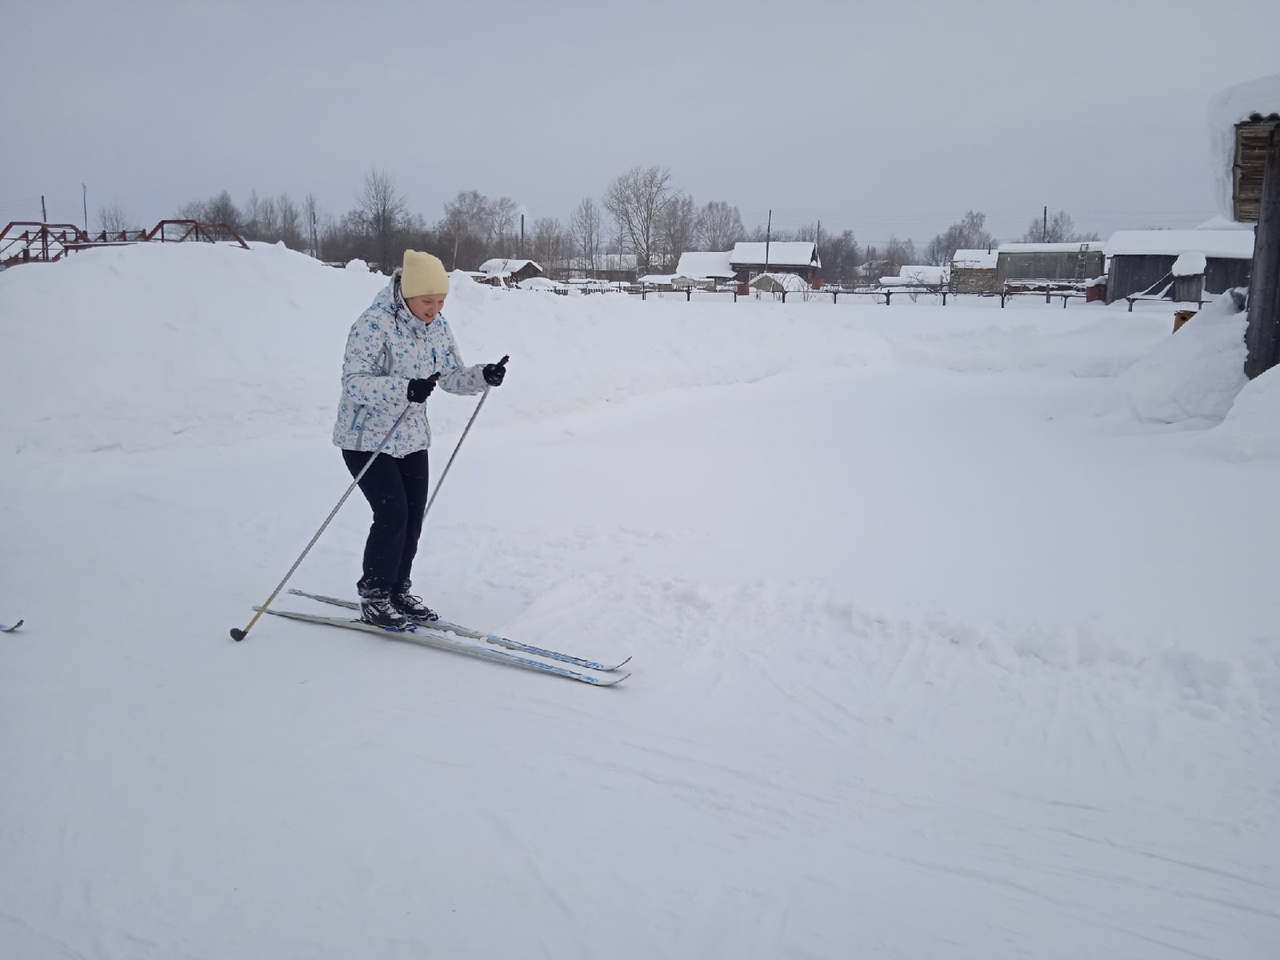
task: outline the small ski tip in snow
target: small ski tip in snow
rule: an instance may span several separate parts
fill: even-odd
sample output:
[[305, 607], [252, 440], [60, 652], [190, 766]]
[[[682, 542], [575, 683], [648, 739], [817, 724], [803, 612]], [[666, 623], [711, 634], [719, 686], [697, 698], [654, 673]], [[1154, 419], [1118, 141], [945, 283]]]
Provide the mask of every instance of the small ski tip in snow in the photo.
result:
[[0, 632], [11, 633], [15, 631], [22, 626], [25, 621], [21, 619], [11, 625], [6, 625], [0, 624]]

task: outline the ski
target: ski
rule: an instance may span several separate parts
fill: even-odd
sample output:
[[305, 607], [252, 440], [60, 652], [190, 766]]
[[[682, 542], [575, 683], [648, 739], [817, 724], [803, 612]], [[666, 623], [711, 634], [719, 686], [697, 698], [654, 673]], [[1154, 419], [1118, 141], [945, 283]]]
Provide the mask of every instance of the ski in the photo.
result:
[[506, 652], [423, 631], [418, 627], [401, 630], [390, 630], [358, 620], [339, 617], [328, 617], [268, 608], [265, 613], [289, 619], [373, 633], [386, 639], [404, 640], [473, 657], [550, 674], [597, 686], [612, 686], [627, 678], [629, 673], [610, 678], [603, 678]]
[[[443, 620], [415, 624], [418, 629], [435, 630], [453, 634], [470, 639], [479, 640], [501, 647], [605, 672], [614, 672], [630, 662], [631, 656], [611, 666], [592, 660], [553, 650], [539, 647]], [[291, 588], [288, 592], [293, 595], [353, 610], [359, 610], [359, 602], [313, 593]]]
[[11, 633], [15, 631], [22, 626], [25, 621], [21, 619], [15, 623], [7, 626], [0, 624], [0, 632]]

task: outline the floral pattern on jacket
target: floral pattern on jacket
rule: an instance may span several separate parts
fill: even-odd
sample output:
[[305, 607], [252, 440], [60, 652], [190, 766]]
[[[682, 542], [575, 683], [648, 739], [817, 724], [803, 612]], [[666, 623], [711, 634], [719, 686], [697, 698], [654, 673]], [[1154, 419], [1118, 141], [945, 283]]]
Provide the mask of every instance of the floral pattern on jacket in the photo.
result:
[[[401, 296], [399, 286], [400, 270], [396, 271], [389, 283], [354, 323], [348, 336], [342, 368], [342, 391], [333, 436], [334, 445], [347, 450], [373, 452], [406, 407], [409, 380], [441, 373], [437, 386], [452, 394], [473, 395], [484, 391], [482, 365], [464, 366], [450, 328], [441, 314], [428, 325], [411, 315]], [[382, 451], [394, 457], [402, 457], [430, 447], [431, 432], [426, 410], [428, 402], [414, 405]]]

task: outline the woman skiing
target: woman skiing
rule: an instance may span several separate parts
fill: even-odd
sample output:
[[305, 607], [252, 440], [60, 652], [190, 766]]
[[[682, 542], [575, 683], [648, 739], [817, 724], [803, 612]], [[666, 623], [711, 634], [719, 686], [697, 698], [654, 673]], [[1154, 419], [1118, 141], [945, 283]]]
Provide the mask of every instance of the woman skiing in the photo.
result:
[[[333, 437], [353, 478], [369, 465], [358, 485], [373, 510], [373, 520], [365, 546], [359, 590], [362, 620], [389, 629], [402, 629], [416, 622], [432, 621], [439, 618], [419, 597], [410, 594], [412, 564], [416, 553], [428, 496], [428, 448], [432, 437], [424, 403], [437, 385], [452, 394], [473, 395], [504, 382], [504, 363], [465, 366], [441, 310], [449, 291], [449, 278], [439, 258], [424, 252], [406, 249], [401, 268], [354, 323], [347, 339], [342, 371], [342, 392]], [[403, 412], [405, 416], [378, 453], [379, 447]]]

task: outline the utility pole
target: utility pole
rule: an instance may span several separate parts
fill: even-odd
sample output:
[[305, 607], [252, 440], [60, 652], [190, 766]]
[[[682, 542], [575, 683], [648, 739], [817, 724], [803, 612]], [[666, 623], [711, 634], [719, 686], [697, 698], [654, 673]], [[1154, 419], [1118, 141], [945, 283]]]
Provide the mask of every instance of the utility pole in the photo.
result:
[[820, 238], [821, 224], [820, 219], [817, 222], [814, 246], [815, 246], [814, 255], [820, 262], [819, 246]]
[[770, 208], [768, 215], [766, 233], [765, 268], [764, 272], [768, 274], [771, 231], [771, 218], [772, 212]]
[[520, 220], [520, 246], [519, 255], [522, 259], [524, 255], [525, 235], [525, 215], [521, 213]]

